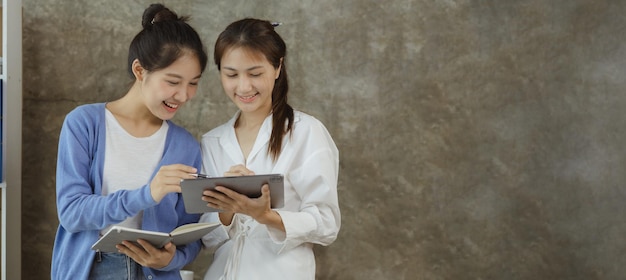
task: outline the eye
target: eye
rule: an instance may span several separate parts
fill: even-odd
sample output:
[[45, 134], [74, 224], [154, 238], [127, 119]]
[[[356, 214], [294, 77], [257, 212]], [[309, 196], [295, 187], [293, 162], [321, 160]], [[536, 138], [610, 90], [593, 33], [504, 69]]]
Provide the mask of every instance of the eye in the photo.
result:
[[250, 73], [250, 76], [254, 77], [258, 77], [264, 74], [262, 73]]
[[180, 83], [177, 81], [166, 81], [168, 84], [173, 85], [177, 85]]

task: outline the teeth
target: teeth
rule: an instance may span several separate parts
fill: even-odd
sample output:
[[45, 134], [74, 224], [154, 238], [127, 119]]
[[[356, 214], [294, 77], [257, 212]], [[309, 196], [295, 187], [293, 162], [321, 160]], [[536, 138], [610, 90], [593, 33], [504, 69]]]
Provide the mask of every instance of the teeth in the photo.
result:
[[178, 104], [174, 104], [166, 102], [164, 102], [165, 105], [171, 108], [172, 108], [176, 109], [179, 105]]
[[242, 99], [250, 99], [254, 97], [255, 96], [257, 95], [255, 94], [256, 95], [246, 96], [240, 96], [240, 95], [238, 96]]

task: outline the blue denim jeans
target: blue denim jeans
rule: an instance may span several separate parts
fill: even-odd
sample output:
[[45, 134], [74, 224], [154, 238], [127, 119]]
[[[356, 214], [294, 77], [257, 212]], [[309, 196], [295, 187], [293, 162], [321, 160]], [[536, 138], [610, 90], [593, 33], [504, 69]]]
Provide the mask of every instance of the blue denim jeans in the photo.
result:
[[132, 259], [124, 254], [116, 253], [105, 253], [97, 252], [89, 276], [88, 280], [144, 280], [145, 278], [143, 274], [142, 267]]

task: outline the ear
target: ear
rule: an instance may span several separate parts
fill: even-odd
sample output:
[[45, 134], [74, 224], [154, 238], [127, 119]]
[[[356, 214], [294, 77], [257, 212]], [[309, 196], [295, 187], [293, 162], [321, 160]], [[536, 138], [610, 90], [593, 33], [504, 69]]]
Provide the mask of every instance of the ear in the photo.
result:
[[136, 79], [136, 80], [141, 81], [143, 80], [145, 72], [145, 70], [142, 66], [138, 59], [135, 59], [132, 63], [131, 69]]
[[283, 59], [281, 56], [280, 61], [280, 63], [278, 68], [277, 69], [276, 75], [275, 79], [278, 79], [279, 78], [283, 63]]

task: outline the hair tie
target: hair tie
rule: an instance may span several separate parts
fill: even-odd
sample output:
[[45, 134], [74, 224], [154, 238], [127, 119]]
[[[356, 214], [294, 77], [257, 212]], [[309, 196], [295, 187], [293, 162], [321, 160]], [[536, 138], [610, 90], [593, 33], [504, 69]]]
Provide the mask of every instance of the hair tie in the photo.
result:
[[274, 28], [275, 27], [282, 25], [282, 22], [271, 22], [271, 24]]

